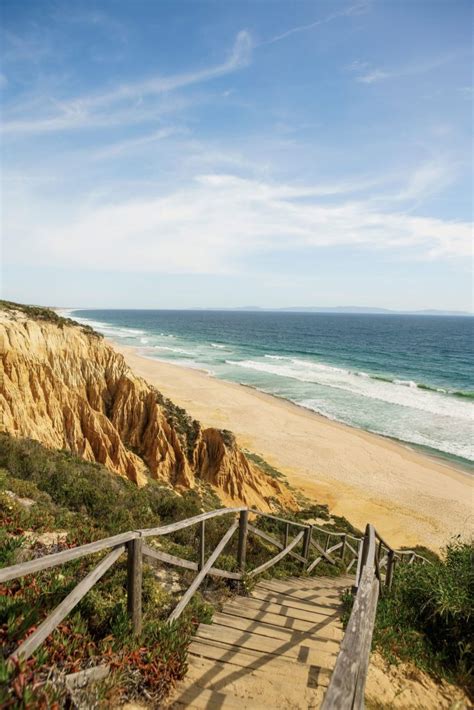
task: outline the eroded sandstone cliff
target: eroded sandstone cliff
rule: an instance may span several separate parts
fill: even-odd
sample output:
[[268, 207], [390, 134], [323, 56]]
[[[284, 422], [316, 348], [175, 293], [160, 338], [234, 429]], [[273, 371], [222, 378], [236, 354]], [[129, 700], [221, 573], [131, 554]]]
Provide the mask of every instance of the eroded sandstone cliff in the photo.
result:
[[244, 503], [268, 510], [276, 498], [284, 507], [295, 507], [295, 501], [289, 490], [246, 459], [230, 434], [214, 429], [203, 429], [181, 409], [175, 406], [141, 378], [136, 377], [119, 354], [98, 335], [69, 321], [32, 317], [23, 310], [0, 309], [0, 385], [1, 429], [15, 436], [34, 438], [50, 448], [66, 449], [90, 461], [95, 461], [141, 485], [145, 485], [149, 477], [165, 482], [178, 489], [194, 487], [198, 481], [210, 483], [224, 502]]

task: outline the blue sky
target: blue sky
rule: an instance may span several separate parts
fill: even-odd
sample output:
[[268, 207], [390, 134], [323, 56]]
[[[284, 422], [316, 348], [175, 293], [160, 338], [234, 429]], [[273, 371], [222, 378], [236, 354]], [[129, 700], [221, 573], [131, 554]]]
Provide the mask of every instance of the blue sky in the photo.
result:
[[461, 0], [237, 1], [144, 0], [122, 1], [2, 0], [2, 57], [0, 81], [2, 96], [2, 295], [7, 299], [63, 306], [144, 307], [320, 306], [359, 305], [406, 309], [432, 308], [472, 310], [471, 292], [472, 146], [472, 4]]

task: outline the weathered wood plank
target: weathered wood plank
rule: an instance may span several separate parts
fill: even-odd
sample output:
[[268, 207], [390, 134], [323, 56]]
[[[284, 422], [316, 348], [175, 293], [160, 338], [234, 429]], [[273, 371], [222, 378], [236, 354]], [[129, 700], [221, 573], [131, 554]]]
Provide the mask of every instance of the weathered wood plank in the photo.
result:
[[324, 559], [322, 558], [324, 557], [320, 556], [316, 558], [312, 562], [307, 568], [306, 571], [307, 573], [311, 573], [315, 567]]
[[[250, 672], [255, 670], [273, 675], [277, 674], [286, 677], [288, 673], [288, 659], [282, 659], [270, 655], [262, 657], [260, 653], [247, 649], [229, 650], [229, 647], [216, 641], [211, 642], [201, 639], [192, 642], [189, 648], [189, 653], [199, 658], [204, 658], [222, 663], [235, 665]], [[291, 675], [293, 681], [306, 684], [308, 677], [308, 672], [315, 667], [304, 663], [292, 664]], [[328, 686], [330, 670], [317, 667], [319, 671], [318, 685]]]
[[375, 533], [372, 526], [368, 525], [360, 550], [358, 577], [359, 583], [352, 610], [328, 690], [320, 710], [360, 710], [363, 706], [363, 695], [365, 683], [379, 587], [379, 583], [375, 576]]
[[304, 534], [304, 531], [300, 532], [288, 546], [275, 556], [250, 572], [248, 576], [253, 577], [266, 570], [274, 565], [286, 556], [296, 545], [300, 541]]
[[[248, 529], [254, 534], [272, 544], [279, 549], [282, 550], [289, 546], [287, 540], [285, 545], [281, 543], [278, 539], [274, 537], [254, 526], [249, 523]], [[302, 562], [305, 561], [304, 557], [292, 551], [288, 555]]]
[[297, 591], [289, 590], [285, 591], [277, 586], [269, 585], [262, 588], [262, 591], [271, 592], [278, 594], [283, 594], [289, 598], [299, 602], [303, 602], [312, 605], [318, 605], [335, 609], [339, 608], [341, 604], [341, 598], [340, 594], [333, 594], [335, 595], [324, 593], [328, 590], [322, 590], [319, 592], [315, 592], [307, 589]]
[[107, 555], [70, 593], [25, 641], [20, 646], [10, 657], [11, 660], [22, 658], [26, 660], [40, 645], [65, 617], [79, 602], [83, 597], [116, 561], [125, 549], [125, 545], [120, 545]]
[[249, 514], [248, 510], [243, 510], [245, 511], [241, 511], [239, 521], [239, 531], [238, 546], [237, 559], [238, 567], [241, 571], [245, 571], [246, 561], [247, 541], [249, 524], [248, 521]]
[[234, 508], [224, 508], [211, 511], [171, 524], [154, 528], [144, 529], [137, 530], [143, 537], [166, 535], [186, 528], [205, 520], [212, 519], [212, 518], [234, 513], [239, 513], [248, 508], [242, 507], [238, 507]]
[[272, 579], [270, 580], [263, 580], [259, 583], [258, 588], [266, 591], [275, 592], [304, 601], [318, 603], [318, 600], [325, 604], [337, 606], [340, 604], [340, 592], [326, 587], [313, 589], [305, 588], [297, 588]]
[[199, 523], [199, 536], [198, 559], [198, 570], [201, 570], [205, 563], [205, 527], [206, 521], [204, 520]]
[[280, 658], [284, 657], [296, 660], [302, 657], [301, 647], [305, 648], [305, 662], [327, 668], [332, 668], [335, 661], [335, 654], [328, 651], [310, 647], [305, 644], [304, 640], [284, 640], [267, 637], [216, 624], [209, 625], [201, 624], [196, 631], [195, 639], [205, 639], [211, 642], [216, 641], [231, 646], [231, 650], [248, 649], [264, 654], [270, 654]]
[[127, 561], [127, 609], [132, 622], [133, 633], [137, 636], [141, 633], [142, 627], [142, 569], [143, 565], [142, 556], [143, 538], [138, 538], [127, 543], [128, 556]]
[[223, 610], [226, 615], [251, 621], [255, 621], [262, 625], [268, 625], [271, 627], [278, 627], [297, 632], [308, 632], [319, 638], [333, 639], [338, 641], [342, 639], [343, 635], [342, 625], [340, 624], [339, 615], [335, 616], [319, 616], [316, 621], [305, 618], [296, 619], [273, 612], [268, 612], [261, 609], [254, 609], [247, 607], [243, 609], [237, 606], [232, 606], [226, 605]]
[[110, 674], [110, 666], [106, 664], [103, 664], [74, 673], [68, 674], [65, 679], [65, 684], [68, 690], [78, 690], [86, 687], [92, 683], [103, 680]]
[[[217, 661], [192, 655], [189, 658], [189, 665], [187, 677], [189, 685], [218, 688], [225, 692], [231, 691], [233, 693], [241, 691], [243, 696], [241, 709], [246, 707], [254, 709], [253, 696], [250, 700], [248, 689], [248, 683], [250, 679], [252, 687], [258, 689], [259, 697], [264, 699], [266, 706], [265, 710], [272, 708], [294, 708], [295, 694], [295, 679], [293, 675], [289, 676], [274, 672], [270, 674], [264, 669], [253, 669], [243, 672], [238, 665], [224, 661]], [[299, 668], [297, 689], [301, 688], [301, 705], [307, 708], [312, 707], [317, 707], [315, 700], [316, 685], [307, 681], [317, 679], [317, 674], [308, 672], [308, 666]], [[321, 695], [322, 687], [317, 690]]]
[[338, 542], [337, 544], [333, 545], [329, 548], [326, 550], [327, 554], [330, 554], [338, 549], [342, 548], [343, 546], [343, 542]]
[[299, 523], [270, 514], [261, 512], [254, 509], [249, 509], [249, 512], [258, 516], [275, 520], [292, 526], [306, 529], [308, 526], [307, 524]]
[[[143, 546], [143, 554], [148, 557], [176, 566], [196, 571], [199, 571], [197, 562], [190, 561], [150, 547], [144, 543]], [[238, 581], [242, 579], [242, 573], [231, 572], [217, 568], [211, 567], [208, 573], [209, 575]]]
[[367, 620], [362, 635], [362, 642], [360, 646], [360, 659], [356, 689], [353, 706], [355, 708], [364, 708], [364, 695], [369, 663], [371, 646], [376, 613], [378, 597], [381, 587], [380, 582], [374, 578], [372, 584], [371, 596], [367, 614]]
[[[273, 613], [285, 617], [307, 621], [317, 624], [319, 622], [325, 622], [328, 618], [333, 620], [338, 616], [334, 613], [330, 613], [331, 610], [326, 609], [322, 611], [315, 610], [311, 612], [301, 610], [280, 604], [258, 600], [253, 598], [239, 599], [238, 606], [244, 617], [248, 610], [255, 610], [266, 613]], [[224, 606], [225, 613], [233, 606], [235, 610], [235, 602], [230, 602]]]
[[218, 612], [213, 615], [213, 622], [221, 626], [230, 627], [235, 630], [245, 631], [256, 635], [260, 635], [287, 642], [298, 642], [307, 646], [332, 653], [336, 653], [339, 648], [339, 643], [333, 639], [317, 637], [311, 632], [306, 634], [283, 627], [276, 627], [253, 620]]
[[103, 550], [117, 546], [139, 537], [138, 532], [128, 532], [69, 549], [22, 563], [1, 569], [0, 572], [0, 583], [1, 583], [62, 564]]
[[311, 544], [328, 562], [334, 565], [335, 564], [335, 560], [331, 557], [329, 553], [320, 546], [318, 542], [312, 539], [311, 540]]
[[251, 592], [251, 598], [274, 603], [311, 612], [314, 611], [321, 611], [321, 613], [343, 608], [342, 607], [341, 603], [335, 603], [331, 600], [330, 604], [325, 604], [317, 600], [311, 601], [306, 601], [303, 599], [290, 596], [280, 592], [265, 590], [267, 589], [256, 589]]
[[203, 567], [177, 605], [167, 620], [170, 622], [177, 620], [195, 592], [200, 585], [212, 566], [213, 562], [217, 559], [229, 541], [238, 526], [238, 522], [235, 522], [223, 537]]

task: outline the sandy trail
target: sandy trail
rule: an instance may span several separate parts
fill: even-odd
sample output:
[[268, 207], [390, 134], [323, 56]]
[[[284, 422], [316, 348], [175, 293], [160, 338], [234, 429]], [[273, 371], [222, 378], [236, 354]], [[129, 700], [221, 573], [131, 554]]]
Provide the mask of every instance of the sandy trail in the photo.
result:
[[111, 344], [122, 353], [132, 369], [177, 404], [183, 407], [204, 425], [230, 429], [235, 433], [240, 445], [258, 454], [287, 475], [289, 482], [320, 503], [327, 503], [333, 513], [346, 516], [354, 525], [363, 528], [369, 520], [389, 542], [395, 546], [423, 544], [438, 550], [454, 535], [471, 536], [474, 528], [474, 500], [472, 479], [469, 475], [388, 439], [337, 423], [285, 401], [240, 385], [217, 380], [203, 372], [141, 357], [135, 349]]

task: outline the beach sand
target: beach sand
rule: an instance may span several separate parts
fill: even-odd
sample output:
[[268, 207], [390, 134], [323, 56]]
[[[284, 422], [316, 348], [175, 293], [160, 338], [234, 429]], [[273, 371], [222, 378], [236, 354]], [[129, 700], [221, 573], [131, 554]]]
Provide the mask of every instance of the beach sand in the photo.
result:
[[123, 354], [130, 367], [174, 402], [185, 409], [205, 427], [210, 426], [232, 430], [241, 446], [259, 455], [287, 476], [288, 482], [319, 503], [326, 503], [333, 514], [345, 516], [350, 522], [363, 530], [367, 522], [373, 523], [380, 534], [391, 544], [398, 547], [419, 544], [438, 550], [452, 537], [460, 534], [464, 537], [471, 536], [474, 528], [474, 499], [472, 478], [450, 466], [388, 439], [332, 421], [286, 401], [241, 385], [218, 380], [201, 371], [174, 365], [143, 357], [133, 348], [111, 344]]

